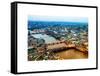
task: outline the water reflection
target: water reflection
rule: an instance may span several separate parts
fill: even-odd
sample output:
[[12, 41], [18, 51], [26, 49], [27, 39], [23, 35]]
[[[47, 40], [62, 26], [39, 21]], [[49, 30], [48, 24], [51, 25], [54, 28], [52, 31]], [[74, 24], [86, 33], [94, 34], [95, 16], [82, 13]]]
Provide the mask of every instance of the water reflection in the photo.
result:
[[61, 58], [64, 59], [79, 59], [88, 58], [88, 55], [83, 53], [83, 52], [78, 51], [75, 49], [68, 49], [70, 50], [67, 50], [60, 52], [54, 54], [57, 55]]

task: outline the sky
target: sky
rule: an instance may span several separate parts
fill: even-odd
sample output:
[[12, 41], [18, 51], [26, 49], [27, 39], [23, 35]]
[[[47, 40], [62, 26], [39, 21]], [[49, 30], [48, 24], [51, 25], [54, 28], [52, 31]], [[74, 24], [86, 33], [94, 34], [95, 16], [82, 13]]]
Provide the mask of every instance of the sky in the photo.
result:
[[88, 23], [88, 18], [86, 17], [70, 17], [56, 16], [28, 16], [28, 20], [31, 21], [56, 21], [60, 22], [58, 21], [65, 22], [77, 22]]

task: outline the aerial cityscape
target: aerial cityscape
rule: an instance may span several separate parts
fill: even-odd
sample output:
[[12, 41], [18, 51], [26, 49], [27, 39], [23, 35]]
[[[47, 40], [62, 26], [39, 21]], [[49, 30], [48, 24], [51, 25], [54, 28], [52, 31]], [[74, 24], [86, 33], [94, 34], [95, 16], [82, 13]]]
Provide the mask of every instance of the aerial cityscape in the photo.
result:
[[49, 60], [59, 60], [76, 59], [87, 59], [88, 57], [88, 20], [87, 18], [71, 17], [56, 17], [52, 16], [54, 17], [44, 16], [29, 16], [28, 19], [28, 61], [32, 61]]

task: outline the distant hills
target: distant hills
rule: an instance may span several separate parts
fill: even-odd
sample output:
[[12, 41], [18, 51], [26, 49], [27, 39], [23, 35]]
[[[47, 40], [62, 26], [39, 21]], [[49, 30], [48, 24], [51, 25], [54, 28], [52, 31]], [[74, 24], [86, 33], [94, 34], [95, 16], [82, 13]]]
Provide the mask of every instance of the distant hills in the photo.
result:
[[74, 28], [75, 27], [88, 28], [88, 23], [74, 22], [60, 22], [46, 21], [28, 21], [28, 29], [38, 29], [50, 27], [69, 27]]

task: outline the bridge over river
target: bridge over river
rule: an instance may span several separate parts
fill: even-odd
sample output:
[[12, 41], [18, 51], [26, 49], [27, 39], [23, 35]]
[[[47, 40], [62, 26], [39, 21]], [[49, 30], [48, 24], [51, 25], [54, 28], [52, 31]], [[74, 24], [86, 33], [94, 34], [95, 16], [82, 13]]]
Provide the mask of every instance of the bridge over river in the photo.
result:
[[80, 46], [82, 47], [78, 46], [75, 46], [77, 45], [70, 43], [72, 44], [69, 44], [65, 41], [57, 41], [57, 42], [46, 44], [47, 48], [48, 51], [52, 51], [57, 52], [69, 49], [75, 49], [84, 53], [88, 53], [88, 49], [84, 47]]

